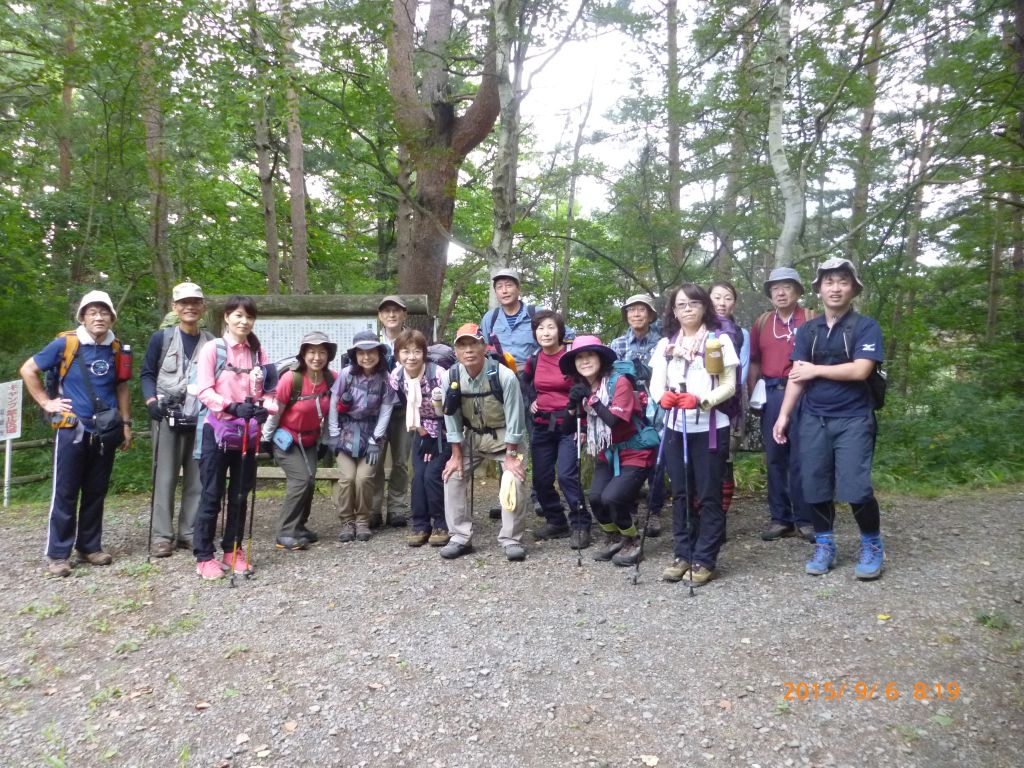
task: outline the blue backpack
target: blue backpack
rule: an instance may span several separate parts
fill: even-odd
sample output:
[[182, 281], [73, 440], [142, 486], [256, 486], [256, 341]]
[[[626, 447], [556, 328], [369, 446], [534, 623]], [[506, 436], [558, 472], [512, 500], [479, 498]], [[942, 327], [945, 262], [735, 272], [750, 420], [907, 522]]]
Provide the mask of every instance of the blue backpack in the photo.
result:
[[[625, 441], [613, 445], [605, 451], [605, 458], [612, 467], [615, 477], [620, 474], [619, 454], [621, 450], [646, 450], [658, 447], [661, 440], [657, 430], [653, 427], [641, 408], [641, 413], [632, 412], [631, 421], [636, 430], [635, 434]], [[637, 396], [635, 390], [638, 377], [637, 368], [633, 360], [618, 360], [613, 363], [612, 371], [607, 384], [607, 391], [609, 398], [613, 397], [618, 378], [625, 375], [634, 389], [634, 400]]]

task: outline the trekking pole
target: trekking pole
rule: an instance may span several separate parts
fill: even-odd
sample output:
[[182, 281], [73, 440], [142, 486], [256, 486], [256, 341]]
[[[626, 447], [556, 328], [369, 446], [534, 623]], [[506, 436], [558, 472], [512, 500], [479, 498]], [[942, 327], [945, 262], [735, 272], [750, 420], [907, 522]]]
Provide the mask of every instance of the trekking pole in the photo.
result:
[[[232, 588], [236, 587], [235, 578], [235, 564], [239, 549], [237, 532], [232, 530], [232, 536], [233, 544], [230, 568], [229, 587]], [[244, 467], [245, 457], [248, 451], [249, 421], [245, 419], [242, 438], [242, 475], [244, 478]], [[245, 508], [245, 500], [243, 496], [239, 511], [239, 516]], [[225, 517], [225, 526], [224, 531], [227, 536], [227, 523]], [[239, 477], [239, 485], [241, 486], [243, 478]], [[225, 488], [225, 499], [228, 492]], [[252, 398], [246, 398], [247, 401]], [[232, 477], [232, 485], [234, 480]]]
[[151, 477], [150, 513], [148, 531], [146, 564], [151, 563], [151, 549], [153, 529], [155, 494], [155, 482], [157, 470], [159, 451], [160, 426], [161, 422], [157, 422], [153, 439], [153, 453]]
[[[254, 513], [256, 497], [256, 482], [257, 464], [259, 457], [260, 440], [256, 439], [253, 461], [253, 473], [249, 512], [248, 529], [248, 535], [246, 553], [247, 568], [243, 575], [247, 580], [253, 578], [255, 574], [251, 558], [254, 524]], [[255, 401], [257, 405], [262, 405], [262, 399]], [[243, 453], [243, 462], [246, 456]], [[251, 398], [247, 399], [252, 402]]]
[[[688, 563], [692, 573], [693, 564], [692, 560], [693, 544], [693, 537], [694, 533], [691, 529], [691, 502], [689, 486], [688, 451], [688, 442], [686, 424], [686, 414], [684, 409], [682, 427], [683, 455], [685, 506], [685, 515], [684, 519], [687, 533], [688, 549]], [[689, 596], [694, 598], [695, 594], [692, 579], [689, 583]], [[682, 388], [685, 393], [685, 383]]]
[[[640, 573], [640, 564], [643, 558], [643, 553], [647, 532], [647, 528], [651, 514], [650, 509], [650, 500], [648, 499], [647, 505], [640, 537], [639, 554], [635, 567], [633, 579], [633, 584], [637, 585]], [[661, 439], [659, 444], [655, 467], [654, 477], [658, 477], [658, 470], [661, 466], [664, 453], [665, 440], [668, 428], [668, 419], [666, 418], [662, 428]], [[673, 424], [676, 423], [678, 409], [673, 409], [672, 413], [673, 417]]]
[[[581, 421], [577, 416], [576, 424], [577, 472], [580, 477], [579, 491], [580, 495], [579, 508], [576, 514], [585, 513], [589, 516], [589, 512], [586, 507], [584, 499], [584, 491], [582, 485], [581, 446]], [[582, 569], [582, 550], [580, 546], [579, 536], [577, 539], [577, 547], [575, 547], [577, 556], [577, 567]]]

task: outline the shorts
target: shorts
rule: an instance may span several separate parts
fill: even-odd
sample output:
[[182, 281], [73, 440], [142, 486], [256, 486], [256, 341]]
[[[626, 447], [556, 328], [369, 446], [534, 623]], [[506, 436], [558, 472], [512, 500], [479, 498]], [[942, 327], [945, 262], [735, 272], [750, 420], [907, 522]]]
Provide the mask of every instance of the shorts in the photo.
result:
[[805, 500], [810, 505], [836, 500], [853, 504], [863, 503], [873, 496], [871, 474], [877, 429], [877, 424], [874, 414], [854, 417], [823, 417], [810, 415], [805, 412], [799, 422], [802, 483]]

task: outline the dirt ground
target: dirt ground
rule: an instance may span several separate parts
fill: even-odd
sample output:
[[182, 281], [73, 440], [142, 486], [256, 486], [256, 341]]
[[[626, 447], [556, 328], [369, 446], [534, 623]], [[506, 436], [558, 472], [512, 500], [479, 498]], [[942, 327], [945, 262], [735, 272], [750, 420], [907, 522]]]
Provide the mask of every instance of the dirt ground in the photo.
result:
[[0, 602], [0, 766], [557, 766], [1021, 766], [1024, 755], [1024, 489], [934, 499], [883, 498], [887, 570], [880, 581], [860, 584], [852, 575], [857, 536], [848, 510], [837, 525], [841, 557], [836, 571], [817, 579], [802, 572], [812, 546], [793, 538], [765, 544], [757, 536], [765, 515], [763, 499], [740, 499], [731, 513], [719, 580], [694, 592], [658, 578], [671, 556], [670, 536], [649, 541], [638, 585], [628, 571], [584, 557], [582, 568], [564, 541], [530, 545], [526, 563], [505, 562], [480, 495], [474, 554], [454, 562], [441, 561], [435, 549], [406, 547], [403, 530], [387, 530], [366, 544], [335, 542], [337, 527], [328, 499], [319, 495], [311, 524], [324, 541], [305, 553], [276, 552], [269, 527], [279, 500], [267, 495], [257, 504], [256, 577], [237, 586], [199, 581], [188, 553], [145, 564], [146, 498], [124, 496], [109, 503], [104, 542], [116, 561], [110, 568], [78, 567], [69, 579], [43, 578], [40, 559], [45, 537], [45, 506], [18, 507], [0, 515]]

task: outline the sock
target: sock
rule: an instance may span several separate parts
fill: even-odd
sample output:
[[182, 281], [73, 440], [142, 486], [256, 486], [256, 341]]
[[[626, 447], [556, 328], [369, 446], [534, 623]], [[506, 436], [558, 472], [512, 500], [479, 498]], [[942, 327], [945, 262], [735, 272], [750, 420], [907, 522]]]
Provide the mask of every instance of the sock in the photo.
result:
[[834, 524], [834, 506], [831, 500], [830, 501], [812, 504], [812, 520], [816, 534], [832, 532]]
[[862, 534], [867, 535], [878, 535], [880, 531], [880, 509], [876, 498], [872, 495], [867, 501], [859, 504], [850, 504], [856, 521]]

